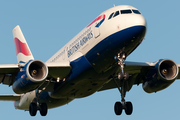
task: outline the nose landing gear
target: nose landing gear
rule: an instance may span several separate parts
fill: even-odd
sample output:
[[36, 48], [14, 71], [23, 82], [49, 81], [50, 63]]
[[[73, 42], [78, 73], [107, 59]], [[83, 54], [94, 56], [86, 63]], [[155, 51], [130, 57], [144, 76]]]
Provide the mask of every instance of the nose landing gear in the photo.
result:
[[117, 115], [121, 115], [123, 109], [124, 111], [125, 109], [125, 113], [128, 115], [131, 115], [133, 110], [133, 106], [131, 102], [126, 102], [125, 99], [126, 92], [125, 81], [129, 79], [129, 75], [128, 72], [124, 72], [124, 65], [125, 65], [124, 61], [126, 58], [126, 54], [121, 52], [115, 57], [118, 59], [118, 65], [120, 66], [120, 70], [121, 70], [118, 74], [118, 78], [121, 83], [119, 87], [119, 85], [115, 79], [113, 78], [114, 81], [117, 86], [118, 89], [121, 94], [121, 102], [119, 102], [119, 101], [115, 103], [114, 108], [115, 114]]

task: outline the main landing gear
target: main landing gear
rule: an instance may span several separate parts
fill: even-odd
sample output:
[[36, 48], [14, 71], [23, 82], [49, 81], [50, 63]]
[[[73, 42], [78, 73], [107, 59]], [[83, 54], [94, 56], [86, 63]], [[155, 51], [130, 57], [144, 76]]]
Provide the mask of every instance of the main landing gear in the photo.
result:
[[46, 116], [48, 111], [48, 108], [46, 103], [40, 103], [39, 101], [39, 97], [41, 93], [41, 92], [38, 91], [40, 90], [36, 90], [36, 97], [34, 101], [30, 103], [29, 110], [30, 115], [32, 116], [36, 116], [37, 111], [39, 110], [41, 115], [42, 116]]
[[124, 72], [124, 63], [125, 65], [124, 61], [126, 58], [126, 54], [121, 52], [120, 54], [119, 52], [117, 57], [116, 57], [118, 60], [118, 65], [119, 65], [121, 70], [118, 74], [118, 79], [119, 79], [121, 83], [119, 87], [119, 85], [115, 79], [113, 79], [115, 83], [117, 86], [117, 87], [121, 94], [121, 102], [119, 102], [119, 101], [115, 103], [114, 108], [115, 114], [117, 115], [121, 115], [123, 109], [124, 109], [126, 114], [129, 115], [131, 115], [133, 110], [133, 106], [131, 102], [126, 102], [125, 100], [126, 90], [125, 83], [127, 79], [128, 81], [129, 76], [128, 72]]

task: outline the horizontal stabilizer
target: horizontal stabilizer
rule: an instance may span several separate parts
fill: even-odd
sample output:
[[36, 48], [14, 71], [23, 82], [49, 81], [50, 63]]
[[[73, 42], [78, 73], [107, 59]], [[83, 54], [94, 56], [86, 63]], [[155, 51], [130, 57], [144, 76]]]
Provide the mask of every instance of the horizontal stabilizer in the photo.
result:
[[15, 101], [20, 100], [21, 96], [21, 95], [16, 94], [14, 95], [0, 95], [0, 101]]

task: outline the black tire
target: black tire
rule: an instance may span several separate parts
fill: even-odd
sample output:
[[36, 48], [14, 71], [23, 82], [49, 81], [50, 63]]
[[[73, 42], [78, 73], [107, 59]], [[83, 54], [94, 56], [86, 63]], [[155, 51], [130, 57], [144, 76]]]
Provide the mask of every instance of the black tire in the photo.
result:
[[32, 116], [36, 116], [37, 110], [37, 104], [33, 103], [30, 103], [29, 110], [30, 115]]
[[133, 106], [131, 102], [126, 102], [126, 107], [125, 112], [127, 115], [131, 115], [133, 111]]
[[48, 108], [46, 103], [41, 103], [40, 106], [40, 112], [41, 116], [46, 116], [47, 114]]
[[116, 102], [114, 106], [114, 110], [116, 115], [121, 115], [122, 113], [122, 106], [121, 102]]

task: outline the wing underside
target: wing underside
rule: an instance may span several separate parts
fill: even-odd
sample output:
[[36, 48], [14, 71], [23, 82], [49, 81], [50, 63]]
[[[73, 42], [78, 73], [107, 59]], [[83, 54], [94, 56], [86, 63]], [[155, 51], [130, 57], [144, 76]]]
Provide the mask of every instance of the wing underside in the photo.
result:
[[[64, 78], [70, 73], [71, 69], [69, 61], [63, 61], [65, 62], [53, 63], [46, 63], [47, 66], [49, 70], [48, 77], [46, 81], [42, 86], [41, 84], [41, 88], [42, 88], [46, 87], [47, 89], [45, 90], [49, 91], [52, 91], [54, 84], [54, 82], [48, 82], [48, 80], [52, 79], [56, 80], [58, 78]], [[0, 65], [0, 83], [11, 86], [14, 82], [15, 78], [18, 73], [20, 69], [18, 65], [19, 64], [3, 64], [5, 65]], [[22, 64], [21, 67], [23, 67]]]
[[[129, 78], [127, 82], [128, 82], [127, 86], [126, 87], [128, 92], [130, 90], [132, 86], [128, 86], [128, 84], [132, 85], [135, 84], [139, 84], [143, 82], [142, 78], [142, 74], [143, 75], [156, 64], [156, 62], [154, 63], [150, 63], [146, 62], [148, 63], [138, 62], [125, 62], [125, 66], [124, 71], [127, 71], [128, 72], [130, 77]], [[114, 81], [112, 78], [108, 83], [104, 84], [104, 85], [99, 91], [107, 90], [110, 89], [117, 88], [117, 87], [116, 83], [117, 83], [119, 87], [120, 85], [121, 87], [121, 83], [117, 78], [117, 73]], [[118, 69], [117, 72], [118, 73], [119, 70], [120, 72], [120, 69]], [[117, 82], [115, 83], [115, 80]]]
[[7, 85], [9, 85], [9, 86], [13, 84], [14, 80], [15, 77], [19, 70], [18, 65], [19, 64], [7, 64], [3, 65], [0, 65], [0, 83]]

